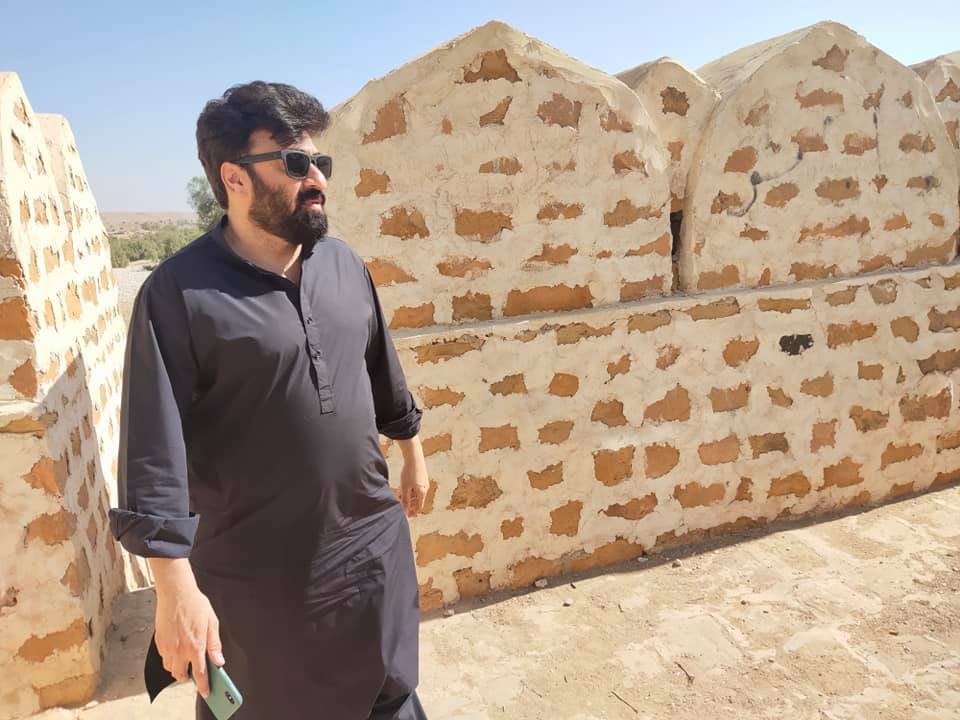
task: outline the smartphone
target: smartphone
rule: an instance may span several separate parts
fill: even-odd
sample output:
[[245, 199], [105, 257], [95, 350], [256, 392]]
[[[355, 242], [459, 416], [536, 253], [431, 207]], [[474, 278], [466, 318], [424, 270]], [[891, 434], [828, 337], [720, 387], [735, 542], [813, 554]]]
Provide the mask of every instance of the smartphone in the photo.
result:
[[239, 709], [243, 701], [242, 696], [224, 669], [215, 665], [207, 657], [207, 667], [210, 691], [209, 695], [204, 699], [217, 720], [227, 720]]

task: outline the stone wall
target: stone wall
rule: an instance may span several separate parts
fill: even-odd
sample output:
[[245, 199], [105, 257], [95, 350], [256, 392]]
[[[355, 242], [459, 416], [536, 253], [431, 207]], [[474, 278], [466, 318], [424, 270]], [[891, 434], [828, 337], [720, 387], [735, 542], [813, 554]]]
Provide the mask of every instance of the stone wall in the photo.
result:
[[[497, 589], [529, 586], [538, 578], [613, 563], [710, 534], [735, 532], [783, 518], [858, 506], [960, 481], [960, 348], [960, 263], [948, 266], [772, 289], [756, 289], [655, 300], [520, 322], [496, 322], [396, 338], [408, 381], [425, 410], [422, 434], [432, 481], [426, 513], [412, 522], [423, 601], [428, 608]], [[387, 444], [392, 476], [399, 476], [400, 450]]]
[[124, 583], [120, 554], [106, 527], [107, 508], [115, 501], [117, 438], [124, 330], [111, 273], [108, 244], [68, 123], [60, 116], [35, 115], [15, 73], [0, 73], [0, 458], [0, 661], [5, 671], [0, 679], [0, 718], [15, 717], [48, 707], [88, 700], [95, 689], [112, 598]]
[[619, 81], [495, 21], [456, 39], [370, 84], [332, 112], [331, 128], [317, 141], [335, 156], [335, 179], [328, 191], [332, 233], [345, 238], [367, 259], [394, 328], [459, 324], [544, 311], [564, 311], [603, 306], [669, 292], [671, 275], [667, 154], [637, 96]]
[[681, 287], [690, 290], [760, 286], [846, 276], [886, 268], [948, 262], [956, 256], [958, 220], [956, 163], [953, 148], [928, 87], [911, 71], [842, 25], [824, 23], [739, 51], [699, 69], [697, 73], [723, 97], [703, 133], [687, 184], [679, 262]]
[[662, 58], [620, 73], [616, 77], [634, 90], [649, 113], [670, 160], [671, 212], [682, 212], [687, 179], [700, 139], [709, 118], [719, 100], [719, 94], [697, 75], [672, 58]]

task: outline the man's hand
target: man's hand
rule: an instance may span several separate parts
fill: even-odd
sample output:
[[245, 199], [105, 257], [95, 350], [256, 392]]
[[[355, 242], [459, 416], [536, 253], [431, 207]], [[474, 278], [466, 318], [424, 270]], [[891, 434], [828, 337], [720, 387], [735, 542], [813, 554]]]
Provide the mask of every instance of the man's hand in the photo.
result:
[[398, 440], [404, 459], [401, 475], [401, 500], [408, 517], [414, 517], [421, 511], [429, 489], [429, 479], [421, 443], [417, 436], [408, 440]]
[[209, 683], [206, 660], [207, 655], [217, 667], [225, 664], [219, 633], [219, 622], [208, 599], [198, 588], [188, 560], [151, 558], [149, 562], [156, 581], [157, 602], [155, 623], [157, 648], [163, 660], [163, 666], [180, 682], [188, 679], [188, 663], [199, 692], [205, 699], [209, 694]]

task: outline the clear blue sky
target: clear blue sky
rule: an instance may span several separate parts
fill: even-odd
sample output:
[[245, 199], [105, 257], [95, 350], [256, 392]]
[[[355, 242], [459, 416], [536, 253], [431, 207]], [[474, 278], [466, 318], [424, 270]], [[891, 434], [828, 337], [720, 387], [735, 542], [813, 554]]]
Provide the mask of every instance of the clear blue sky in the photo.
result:
[[172, 1], [5, 2], [0, 25], [0, 70], [18, 72], [36, 111], [66, 114], [74, 130], [89, 179], [102, 211], [170, 211], [187, 209], [184, 187], [191, 176], [201, 174], [194, 143], [195, 120], [204, 103], [231, 85], [255, 79], [292, 83], [315, 95], [329, 108], [350, 97], [371, 79], [384, 74], [449, 39], [491, 19], [501, 19], [595, 67], [613, 73], [667, 54], [694, 68], [745, 45], [828, 19], [846, 24], [901, 62], [910, 64], [960, 49], [960, 0], [865, 2], [858, 0], [679, 1], [607, 0], [516, 0], [392, 2], [270, 2]]

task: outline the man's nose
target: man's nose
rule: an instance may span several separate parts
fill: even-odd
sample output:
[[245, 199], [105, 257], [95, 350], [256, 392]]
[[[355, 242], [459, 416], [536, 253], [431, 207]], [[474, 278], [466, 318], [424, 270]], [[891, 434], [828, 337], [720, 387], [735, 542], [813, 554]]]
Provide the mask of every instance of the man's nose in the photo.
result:
[[314, 163], [311, 163], [309, 169], [307, 177], [303, 183], [309, 187], [319, 189], [323, 192], [326, 191], [328, 183], [327, 179], [324, 175]]

